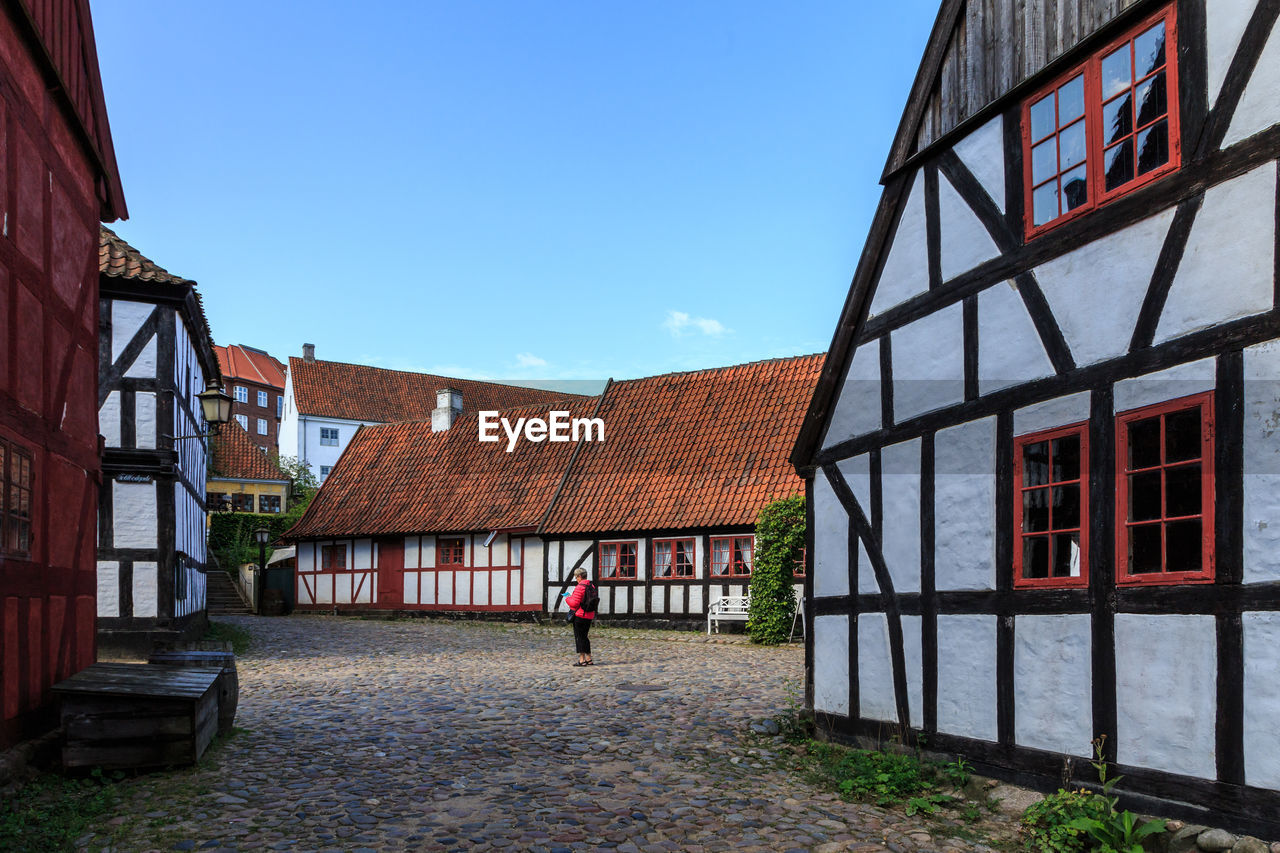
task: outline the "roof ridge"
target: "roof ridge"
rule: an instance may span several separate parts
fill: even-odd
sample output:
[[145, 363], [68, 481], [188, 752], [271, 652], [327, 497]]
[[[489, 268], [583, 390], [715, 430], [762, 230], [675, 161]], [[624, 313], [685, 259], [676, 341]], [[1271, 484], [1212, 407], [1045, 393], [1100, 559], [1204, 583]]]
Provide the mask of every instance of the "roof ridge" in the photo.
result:
[[[506, 382], [488, 379], [482, 379], [454, 376], [448, 376], [444, 374], [420, 371], [403, 370], [359, 363], [338, 361], [326, 359], [316, 359], [310, 362], [304, 361], [303, 357], [290, 355], [289, 360], [290, 366], [295, 361], [311, 364], [332, 364], [356, 367], [414, 376], [427, 376], [466, 382], [479, 383], [509, 388], [539, 392], [545, 392], [553, 390], [531, 386], [516, 385]], [[572, 395], [586, 398], [596, 395]]]
[[716, 367], [699, 368], [625, 379], [615, 380], [615, 383], [633, 382], [670, 377], [687, 376], [696, 374], [736, 370], [760, 365], [790, 361], [802, 361], [806, 359], [825, 357], [827, 352], [817, 352], [790, 356], [781, 356], [747, 362]]

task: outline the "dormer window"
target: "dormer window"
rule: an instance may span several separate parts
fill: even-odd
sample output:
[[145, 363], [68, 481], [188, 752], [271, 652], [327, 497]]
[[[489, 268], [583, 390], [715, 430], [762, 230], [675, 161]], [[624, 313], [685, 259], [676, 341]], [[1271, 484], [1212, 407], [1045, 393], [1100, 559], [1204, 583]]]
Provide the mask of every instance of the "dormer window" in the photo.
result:
[[1135, 189], [1179, 167], [1180, 150], [1178, 141], [1176, 35], [1174, 10], [1171, 6], [1146, 20], [1030, 97], [1023, 107], [1023, 121], [1026, 235], [1030, 238]]

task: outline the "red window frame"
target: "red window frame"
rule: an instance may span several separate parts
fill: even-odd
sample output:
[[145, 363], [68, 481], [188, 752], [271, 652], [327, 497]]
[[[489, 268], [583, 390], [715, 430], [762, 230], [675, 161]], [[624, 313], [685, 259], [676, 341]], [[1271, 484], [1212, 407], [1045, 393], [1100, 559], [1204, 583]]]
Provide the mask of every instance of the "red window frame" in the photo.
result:
[[0, 440], [0, 553], [6, 556], [27, 559], [31, 556], [32, 532], [34, 465], [32, 454], [24, 448], [11, 442]]
[[[754, 559], [754, 535], [747, 536], [715, 537], [711, 538], [711, 577], [738, 578], [750, 577]], [[728, 560], [717, 560], [717, 544], [728, 542]], [[740, 558], [744, 544], [748, 555], [745, 561]]]
[[[1022, 138], [1025, 235], [1030, 239], [1177, 170], [1181, 165], [1176, 5], [1171, 3], [1162, 10], [1147, 17], [1120, 36], [1093, 53], [1088, 59], [1060, 75], [1025, 100], [1022, 109]], [[1140, 86], [1163, 71], [1166, 76], [1166, 112], [1140, 127], [1134, 122], [1125, 138], [1135, 141], [1140, 132], [1164, 120], [1168, 121], [1168, 161], [1143, 175], [1137, 175], [1136, 150], [1134, 154], [1134, 177], [1110, 191], [1105, 190], [1103, 123], [1102, 60], [1126, 43], [1130, 45], [1131, 78], [1128, 90], [1131, 99]], [[1083, 74], [1086, 167], [1088, 194], [1086, 202], [1040, 225], [1035, 224], [1033, 190], [1032, 147], [1061, 133], [1064, 128], [1057, 125], [1058, 105], [1055, 101], [1055, 130], [1039, 139], [1031, 139], [1031, 107], [1078, 76]], [[1132, 45], [1136, 38], [1162, 20], [1165, 25], [1165, 66], [1137, 80], [1133, 66]], [[1051, 180], [1056, 180], [1062, 171], [1059, 150], [1058, 171]], [[1107, 99], [1108, 104], [1125, 95], [1121, 93]], [[1067, 128], [1074, 124], [1074, 120], [1068, 120]]]
[[[1064, 588], [1087, 587], [1089, 575], [1088, 557], [1089, 521], [1088, 509], [1089, 463], [1088, 423], [1083, 422], [1019, 436], [1014, 438], [1014, 513], [1013, 584], [1015, 588]], [[1024, 577], [1024, 548], [1027, 539], [1046, 538], [1049, 543], [1049, 566], [1052, 571], [1054, 534], [1068, 534], [1079, 532], [1080, 571], [1078, 576], [1031, 578]], [[1040, 531], [1024, 531], [1025, 511], [1024, 495], [1047, 488], [1052, 496], [1053, 487], [1078, 485], [1080, 493], [1078, 525], [1055, 527], [1053, 519], [1053, 503], [1049, 500], [1049, 520], [1047, 529]], [[1079, 440], [1079, 470], [1076, 477], [1054, 480], [1052, 470], [1052, 441], [1068, 436], [1077, 436]], [[1025, 481], [1024, 452], [1027, 447], [1043, 442], [1049, 444], [1048, 479], [1044, 483], [1027, 485]]]
[[[666, 581], [676, 581], [692, 579], [696, 577], [696, 555], [695, 538], [683, 538], [681, 539], [658, 539], [653, 541], [653, 565], [650, 574], [655, 580]], [[658, 556], [659, 547], [665, 545], [671, 547], [671, 573], [667, 575], [659, 575], [660, 563]], [[679, 559], [682, 555], [682, 548], [687, 548], [687, 560], [683, 562]]]
[[465, 541], [462, 537], [437, 538], [437, 567], [449, 566], [460, 567], [465, 566]]
[[799, 557], [795, 561], [793, 565], [793, 578], [803, 578], [806, 576], [807, 546], [801, 548]]
[[321, 562], [320, 569], [324, 571], [347, 571], [347, 546], [345, 542], [340, 544], [322, 545], [320, 549]]
[[[637, 570], [638, 543], [634, 541], [600, 542], [597, 554], [597, 574], [600, 579], [620, 580], [637, 579], [638, 575]], [[606, 555], [611, 555], [611, 560], [606, 565]]]
[[[1212, 583], [1214, 579], [1214, 496], [1214, 393], [1210, 391], [1121, 413], [1116, 418], [1116, 551], [1117, 583], [1121, 585], [1155, 585]], [[1170, 523], [1200, 519], [1201, 568], [1196, 571], [1167, 571], [1168, 528]], [[1198, 409], [1200, 416], [1200, 454], [1198, 458], [1167, 461], [1166, 423], [1169, 415]], [[1168, 471], [1200, 464], [1200, 513], [1168, 516]], [[1137, 475], [1150, 474], [1159, 471], [1161, 478], [1161, 513], [1159, 519], [1130, 521], [1130, 477]], [[1130, 424], [1151, 419], [1160, 418], [1160, 464], [1129, 468]], [[1130, 564], [1131, 537], [1134, 528], [1157, 526], [1161, 529], [1161, 570], [1157, 572], [1132, 572]]]

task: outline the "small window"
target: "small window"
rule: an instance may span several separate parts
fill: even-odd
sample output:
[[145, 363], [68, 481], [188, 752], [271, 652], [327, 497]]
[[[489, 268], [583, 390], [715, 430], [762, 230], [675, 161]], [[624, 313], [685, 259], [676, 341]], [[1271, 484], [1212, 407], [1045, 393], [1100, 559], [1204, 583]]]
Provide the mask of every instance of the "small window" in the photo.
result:
[[269, 401], [268, 391], [260, 390], [257, 393], [257, 405], [262, 408], [267, 408]]
[[23, 449], [11, 443], [0, 441], [0, 553], [16, 557], [29, 557], [31, 549], [32, 489], [32, 457]]
[[259, 495], [258, 501], [259, 503], [259, 512], [267, 514], [277, 514], [281, 512], [281, 497], [277, 495], [265, 495]]
[[339, 441], [339, 432], [337, 428], [328, 428], [322, 427], [320, 430], [320, 445], [337, 446]]
[[713, 538], [711, 542], [711, 576], [716, 577], [750, 577], [753, 558], [754, 537], [750, 536], [744, 537], [735, 537]]
[[654, 540], [654, 563], [652, 575], [655, 579], [668, 580], [689, 579], [695, 577], [695, 541], [691, 539], [679, 539], [675, 540]]
[[255, 504], [254, 495], [250, 493], [237, 493], [231, 495], [232, 503], [232, 510], [236, 512], [244, 512], [251, 513], [255, 511]]
[[257, 433], [260, 435], [268, 435], [268, 421], [263, 418], [257, 418]]
[[806, 574], [807, 547], [802, 547], [799, 555], [793, 565], [793, 577], [798, 578], [804, 578]]
[[347, 544], [321, 545], [321, 570], [345, 570], [347, 566]]
[[1088, 584], [1088, 487], [1088, 424], [1078, 424], [1015, 438], [1014, 528], [1016, 537], [1013, 566], [1014, 587], [1080, 587]]
[[229, 508], [229, 499], [226, 493], [209, 491], [206, 495], [206, 507], [209, 512], [214, 512], [224, 510], [224, 501]]
[[234, 387], [234, 401], [242, 403], [248, 403], [248, 387], [238, 385]]
[[188, 596], [188, 575], [189, 567], [191, 560], [187, 557], [179, 554], [174, 567], [174, 576], [173, 580], [174, 596], [175, 600], [180, 601], [185, 601]]
[[637, 579], [637, 543], [633, 542], [600, 543], [598, 554], [599, 562], [598, 576], [602, 579]]
[[1121, 414], [1117, 418], [1117, 581], [1122, 584], [1208, 583], [1214, 579], [1213, 392], [1198, 395]]
[[276, 417], [278, 418], [282, 417], [283, 411], [283, 396], [277, 395], [276, 399], [277, 403], [276, 408]]
[[247, 415], [237, 414], [234, 417], [237, 423], [247, 432], [249, 428], [249, 424]]
[[325, 480], [332, 470], [332, 466], [328, 466], [322, 465], [320, 468], [320, 479], [322, 483]]
[[1029, 238], [1176, 169], [1180, 163], [1177, 103], [1176, 23], [1172, 4], [1033, 95], [1023, 107], [1023, 147], [1026, 194], [1026, 230]]
[[437, 566], [463, 566], [465, 562], [465, 543], [463, 538], [440, 538], [437, 543]]

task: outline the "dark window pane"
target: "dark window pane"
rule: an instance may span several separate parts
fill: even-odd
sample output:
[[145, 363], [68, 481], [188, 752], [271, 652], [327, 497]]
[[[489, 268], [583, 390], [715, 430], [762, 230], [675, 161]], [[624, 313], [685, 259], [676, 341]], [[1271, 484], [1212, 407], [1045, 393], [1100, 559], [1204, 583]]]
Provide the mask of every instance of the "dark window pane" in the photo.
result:
[[1072, 435], [1052, 440], [1052, 481], [1057, 482], [1079, 479], [1081, 474], [1080, 469], [1080, 439], [1078, 435]]
[[1034, 224], [1038, 226], [1051, 221], [1059, 216], [1058, 201], [1057, 180], [1053, 180], [1034, 190], [1033, 194]]
[[1166, 528], [1167, 546], [1167, 561], [1166, 570], [1172, 572], [1189, 572], [1200, 571], [1202, 567], [1202, 554], [1203, 546], [1201, 520], [1189, 520], [1171, 523]]
[[1032, 140], [1039, 140], [1056, 131], [1055, 102], [1054, 95], [1051, 93], [1031, 106], [1030, 111], [1031, 133]]
[[1085, 121], [1078, 121], [1062, 131], [1059, 136], [1060, 164], [1058, 168], [1062, 171], [1067, 171], [1084, 162], [1086, 157]]
[[1165, 35], [1165, 26], [1163, 20], [1136, 38], [1134, 45], [1134, 57], [1137, 68], [1137, 75], [1140, 79], [1166, 63]]
[[1166, 481], [1166, 517], [1175, 517], [1200, 514], [1201, 510], [1201, 465], [1197, 463], [1168, 469], [1165, 475]]
[[1132, 84], [1130, 45], [1126, 44], [1102, 59], [1102, 96], [1104, 100], [1113, 97]]
[[1161, 463], [1160, 446], [1160, 417], [1153, 417], [1128, 423], [1128, 437], [1129, 455], [1128, 466], [1129, 470], [1151, 467]]
[[1080, 527], [1080, 486], [1074, 484], [1066, 486], [1058, 486], [1053, 488], [1053, 506], [1052, 519], [1053, 529], [1058, 530]]
[[1044, 578], [1049, 576], [1049, 537], [1037, 536], [1023, 538], [1023, 563], [1022, 572], [1024, 578]]
[[1108, 191], [1115, 189], [1132, 179], [1134, 175], [1133, 152], [1132, 138], [1105, 151], [1104, 156], [1105, 186]]
[[1163, 120], [1141, 132], [1136, 136], [1138, 152], [1138, 174], [1145, 174], [1167, 163], [1169, 159], [1168, 142], [1168, 122]]
[[1083, 75], [1079, 75], [1061, 86], [1058, 91], [1058, 122], [1061, 127], [1084, 115]]
[[1103, 110], [1103, 124], [1104, 144], [1108, 144], [1119, 140], [1132, 133], [1133, 127], [1132, 104], [1132, 96], [1127, 93], [1122, 96], [1116, 98], [1104, 105]]
[[1195, 408], [1169, 414], [1165, 419], [1165, 463], [1171, 463], [1201, 458], [1200, 408]]
[[1023, 487], [1044, 485], [1048, 483], [1049, 463], [1049, 443], [1042, 441], [1024, 446], [1023, 451]]
[[1050, 489], [1042, 488], [1023, 492], [1023, 532], [1043, 532], [1049, 530], [1049, 524], [1050, 520], [1048, 502]]
[[1162, 480], [1161, 471], [1156, 470], [1130, 476], [1129, 489], [1129, 510], [1128, 521], [1147, 521], [1161, 518], [1161, 492]]
[[1037, 185], [1042, 183], [1058, 173], [1057, 148], [1057, 141], [1055, 136], [1032, 148], [1032, 184]]
[[1068, 534], [1055, 534], [1052, 538], [1052, 577], [1080, 577], [1080, 560], [1079, 533]]
[[1136, 126], [1142, 127], [1163, 116], [1167, 111], [1166, 75], [1163, 71], [1136, 87], [1137, 118]]
[[1129, 551], [1130, 573], [1160, 573], [1162, 565], [1161, 523], [1130, 528], [1130, 547]]
[[1063, 208], [1064, 212], [1072, 210], [1085, 204], [1088, 200], [1087, 166], [1081, 166], [1062, 176], [1062, 188]]

